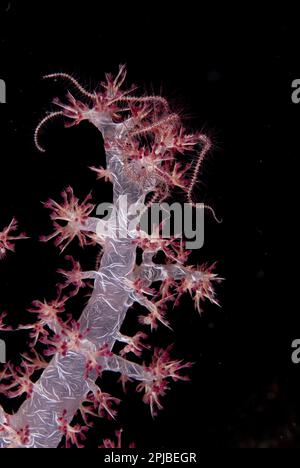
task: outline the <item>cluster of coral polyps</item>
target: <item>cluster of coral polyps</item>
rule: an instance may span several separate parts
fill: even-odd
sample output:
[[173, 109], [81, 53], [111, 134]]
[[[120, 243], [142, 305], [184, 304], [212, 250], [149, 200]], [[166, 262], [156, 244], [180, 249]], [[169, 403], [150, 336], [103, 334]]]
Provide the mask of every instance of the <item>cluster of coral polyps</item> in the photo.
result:
[[[36, 320], [17, 329], [28, 329], [29, 341], [28, 351], [17, 364], [7, 363], [2, 366], [0, 390], [9, 398], [26, 397], [16, 413], [10, 416], [0, 408], [0, 447], [56, 448], [64, 436], [65, 447], [82, 447], [95, 417], [115, 418], [120, 400], [101, 390], [98, 383], [104, 370], [120, 373], [122, 381], [137, 380], [136, 390], [143, 392], [143, 401], [149, 405], [153, 416], [162, 406], [162, 399], [169, 388], [170, 382], [188, 378], [185, 371], [190, 365], [170, 356], [170, 346], [153, 350], [152, 359], [140, 364], [130, 360], [130, 353], [142, 358], [142, 352], [150, 353], [146, 332], [154, 330], [159, 326], [170, 326], [167, 315], [168, 306], [175, 306], [183, 293], [191, 294], [199, 313], [204, 300], [215, 302], [214, 283], [220, 281], [212, 267], [202, 266], [194, 267], [187, 264], [189, 253], [184, 247], [184, 241], [175, 236], [168, 239], [156, 237], [141, 231], [138, 218], [134, 228], [121, 236], [117, 235], [110, 221], [90, 216], [94, 208], [89, 196], [81, 202], [77, 199], [70, 186], [62, 192], [62, 201], [50, 200], [44, 204], [51, 212], [53, 232], [41, 240], [54, 239], [59, 249], [64, 250], [74, 238], [83, 246], [90, 244], [100, 245], [102, 249], [101, 263], [95, 271], [82, 271], [80, 263], [69, 256], [70, 270], [58, 270], [63, 279], [53, 300], [34, 300], [29, 310]], [[103, 136], [106, 154], [106, 167], [92, 167], [98, 178], [113, 184], [113, 204], [115, 211], [119, 210], [119, 199], [126, 197], [128, 207], [142, 203], [146, 208], [168, 198], [173, 186], [183, 190], [189, 202], [193, 203], [192, 194], [203, 160], [211, 145], [209, 139], [201, 133], [186, 133], [177, 114], [171, 112], [167, 101], [161, 96], [135, 96], [134, 88], [122, 89], [127, 70], [121, 66], [116, 78], [108, 73], [98, 92], [89, 93], [71, 76], [61, 73], [45, 76], [65, 80], [82, 96], [84, 102], [76, 99], [68, 91], [65, 103], [53, 100], [60, 110], [49, 114], [41, 121], [35, 132], [35, 145], [41, 151], [45, 151], [40, 142], [41, 128], [54, 117], [63, 117], [67, 126], [79, 124], [83, 120], [88, 120], [98, 128]], [[69, 300], [88, 282], [93, 282], [92, 292], [78, 322], [65, 313]], [[120, 330], [128, 309], [135, 303], [139, 303], [145, 311], [138, 319], [142, 330], [132, 336], [121, 335]], [[0, 233], [0, 257], [14, 248], [14, 242], [25, 235], [15, 235], [16, 223], [15, 220]], [[13, 330], [9, 323], [9, 315], [1, 314], [0, 330]], [[163, 251], [165, 259], [162, 264], [152, 261], [158, 251]], [[119, 354], [113, 353], [113, 346], [117, 341], [125, 345]], [[142, 251], [142, 261], [138, 265], [136, 255], [138, 246]], [[105, 440], [101, 446], [115, 446], [113, 441]], [[72, 425], [73, 417], [79, 410], [78, 423]], [[185, 162], [187, 155], [192, 164]], [[152, 287], [154, 282], [161, 287]]]

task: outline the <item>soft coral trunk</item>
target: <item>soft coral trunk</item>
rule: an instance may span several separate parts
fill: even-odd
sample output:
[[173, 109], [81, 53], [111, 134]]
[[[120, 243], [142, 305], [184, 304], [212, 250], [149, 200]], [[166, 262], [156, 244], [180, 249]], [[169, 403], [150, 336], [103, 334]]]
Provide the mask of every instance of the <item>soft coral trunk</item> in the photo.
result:
[[[146, 346], [141, 341], [146, 336], [142, 332], [131, 338], [120, 335], [120, 330], [128, 309], [136, 301], [148, 310], [148, 315], [140, 318], [140, 322], [155, 328], [161, 323], [168, 326], [165, 314], [168, 301], [176, 304], [182, 293], [189, 292], [194, 299], [199, 310], [199, 302], [207, 299], [215, 303], [213, 283], [220, 280], [209, 268], [195, 268], [183, 265], [189, 254], [183, 255], [183, 242], [173, 238], [168, 240], [153, 238], [144, 232], [142, 243], [139, 223], [147, 194], [152, 193], [151, 201], [160, 201], [168, 196], [171, 187], [182, 187], [191, 202], [192, 190], [205, 154], [211, 146], [209, 140], [201, 134], [185, 134], [178, 115], [170, 113], [167, 102], [159, 96], [132, 97], [132, 89], [124, 92], [120, 89], [125, 77], [125, 68], [121, 66], [117, 78], [106, 74], [106, 82], [102, 83], [103, 91], [93, 94], [85, 91], [73, 78], [61, 73], [48, 76], [68, 80], [92, 105], [83, 104], [68, 93], [66, 105], [55, 99], [55, 103], [63, 110], [48, 115], [38, 126], [35, 135], [36, 146], [43, 151], [39, 141], [40, 130], [51, 118], [64, 116], [72, 124], [77, 124], [86, 118], [102, 132], [106, 153], [106, 170], [94, 168], [100, 177], [104, 176], [113, 183], [113, 216], [106, 220], [91, 217], [92, 205], [88, 203], [89, 196], [81, 205], [70, 188], [63, 192], [64, 203], [60, 205], [51, 199], [45, 206], [53, 210], [51, 217], [55, 228], [55, 232], [43, 240], [54, 238], [62, 251], [76, 236], [82, 246], [94, 242], [101, 244], [104, 249], [99, 270], [83, 273], [82, 279], [94, 279], [93, 292], [77, 323], [68, 321], [64, 323], [57, 315], [60, 310], [39, 302], [40, 342], [49, 346], [44, 353], [54, 355], [15, 415], [11, 416], [0, 413], [0, 446], [56, 448], [64, 434], [68, 445], [72, 442], [81, 447], [80, 437], [84, 440], [87, 427], [71, 427], [70, 423], [78, 409], [89, 408], [91, 394], [102, 403], [101, 415], [106, 406], [95, 382], [103, 370], [118, 372], [125, 378], [132, 378], [141, 382], [137, 389], [146, 391], [143, 400], [150, 405], [152, 414], [161, 406], [160, 399], [168, 388], [168, 380], [185, 379], [180, 372], [190, 365], [169, 358], [169, 350], [156, 350], [148, 367], [131, 362], [112, 352], [116, 339], [128, 344], [127, 349], [139, 355]], [[175, 157], [187, 151], [199, 155], [188, 178], [185, 173], [192, 167], [189, 163], [179, 171]], [[155, 264], [152, 260], [157, 250], [163, 250], [167, 258], [164, 264]], [[136, 265], [136, 245], [143, 246], [142, 265]], [[161, 288], [156, 292], [149, 287], [155, 281], [163, 282]], [[7, 388], [11, 388], [12, 376], [4, 371], [4, 380], [8, 380]], [[80, 283], [80, 268], [76, 269], [77, 293]], [[31, 367], [28, 363], [23, 365], [30, 377]], [[126, 210], [121, 202], [125, 199], [130, 211]], [[58, 304], [63, 307], [65, 300], [64, 295]], [[121, 222], [122, 228], [114, 223], [115, 218]], [[139, 214], [132, 208], [143, 207]]]
[[[33, 393], [21, 406], [17, 414], [10, 418], [10, 424], [14, 427], [19, 428], [28, 425], [30, 429], [30, 435], [28, 447], [43, 448], [56, 448], [62, 437], [58, 418], [66, 409], [66, 417], [70, 422], [83, 401], [91, 390], [91, 379], [97, 377], [96, 371], [92, 373], [87, 380], [84, 376], [86, 372], [86, 356], [79, 352], [69, 351], [65, 356], [56, 354], [34, 386]], [[130, 279], [136, 260], [136, 246], [131, 239], [112, 239], [107, 237], [104, 244], [100, 267], [95, 277], [93, 292], [79, 320], [80, 328], [85, 334], [85, 345], [98, 349], [105, 345], [112, 349], [128, 309], [133, 303], [126, 280]], [[128, 377], [140, 380], [150, 377], [144, 368], [134, 363], [127, 362], [118, 356], [98, 357], [98, 362], [103, 369], [119, 372]], [[128, 200], [135, 202], [141, 195], [142, 189], [122, 174], [115, 185], [114, 198], [116, 202], [120, 195], [128, 195]], [[117, 178], [121, 163], [118, 157], [112, 157], [107, 161], [107, 165]], [[0, 443], [5, 446], [5, 438]], [[111, 159], [113, 168], [110, 164]], [[89, 225], [89, 219], [86, 224]]]

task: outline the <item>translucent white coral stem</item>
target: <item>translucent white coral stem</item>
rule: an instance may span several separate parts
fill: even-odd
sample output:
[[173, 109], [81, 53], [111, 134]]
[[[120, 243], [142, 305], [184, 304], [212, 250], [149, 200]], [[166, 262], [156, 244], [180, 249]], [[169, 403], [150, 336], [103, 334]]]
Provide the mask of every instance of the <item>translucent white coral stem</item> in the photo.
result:
[[[59, 430], [58, 418], [66, 409], [68, 421], [72, 419], [89, 390], [88, 380], [84, 377], [86, 366], [86, 358], [82, 353], [69, 352], [64, 356], [56, 354], [35, 385], [33, 393], [21, 406], [16, 414], [10, 418], [10, 422], [16, 429], [28, 425], [30, 430], [30, 438], [27, 447], [41, 447], [46, 448], [57, 447], [63, 434]], [[97, 348], [106, 345], [111, 349], [116, 341], [115, 337], [121, 326], [127, 311], [133, 303], [125, 278], [130, 278], [136, 259], [136, 248], [131, 239], [116, 240], [107, 238], [105, 242], [100, 269], [92, 275], [95, 279], [93, 293], [79, 320], [81, 331], [89, 329], [86, 338]], [[138, 202], [143, 192], [143, 188], [139, 187], [123, 175], [120, 158], [110, 152], [107, 163], [111, 165], [115, 174], [119, 174], [118, 182], [115, 186], [114, 198], [118, 198], [119, 194], [127, 194], [132, 202]], [[111, 356], [101, 363], [104, 369], [122, 373], [129, 377], [147, 379], [147, 374], [142, 367], [116, 356]], [[94, 230], [97, 221], [93, 219], [86, 223], [90, 229]], [[0, 440], [0, 447], [6, 446], [5, 437]]]

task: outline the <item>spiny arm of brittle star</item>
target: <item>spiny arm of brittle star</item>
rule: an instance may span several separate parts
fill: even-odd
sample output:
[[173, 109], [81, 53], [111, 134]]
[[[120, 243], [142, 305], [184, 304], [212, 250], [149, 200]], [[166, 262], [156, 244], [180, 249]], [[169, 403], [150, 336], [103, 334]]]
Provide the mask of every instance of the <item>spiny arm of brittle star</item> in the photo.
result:
[[77, 80], [68, 74], [64, 73], [54, 73], [43, 76], [43, 79], [52, 79], [61, 78], [70, 81], [74, 87], [75, 88], [83, 95], [88, 98], [94, 100], [96, 100], [96, 95], [87, 91]]
[[116, 98], [109, 103], [118, 102], [148, 103], [149, 102], [160, 103], [165, 109], [167, 111], [169, 110], [169, 106], [168, 101], [164, 98], [160, 96], [153, 95], [151, 96], [125, 96]]
[[155, 122], [150, 125], [134, 131], [131, 134], [131, 136], [141, 135], [142, 134], [151, 132], [162, 125], [169, 122], [174, 122], [179, 121], [179, 116], [176, 114], [172, 114]]
[[211, 147], [211, 142], [207, 136], [201, 134], [200, 136], [199, 134], [199, 142], [203, 142], [203, 147], [199, 153], [196, 164], [193, 170], [190, 183], [189, 188], [187, 193], [189, 202], [193, 203], [192, 198], [192, 192], [196, 183], [198, 174], [201, 166], [205, 157], [209, 151]]
[[203, 142], [203, 147], [199, 153], [196, 164], [193, 169], [191, 180], [187, 193], [187, 198], [189, 203], [193, 206], [197, 208], [201, 207], [206, 210], [210, 212], [217, 223], [222, 223], [222, 219], [218, 218], [213, 208], [210, 206], [203, 203], [197, 203], [193, 201], [192, 196], [193, 190], [197, 181], [197, 178], [202, 164], [206, 156], [211, 148], [212, 144], [209, 138], [203, 134], [199, 134], [199, 142]]
[[40, 145], [39, 140], [39, 136], [42, 129], [49, 121], [55, 118], [60, 116], [63, 117], [64, 115], [65, 114], [61, 111], [57, 111], [49, 114], [40, 121], [35, 130], [34, 135], [34, 142], [37, 149], [41, 152], [45, 152], [46, 150]]

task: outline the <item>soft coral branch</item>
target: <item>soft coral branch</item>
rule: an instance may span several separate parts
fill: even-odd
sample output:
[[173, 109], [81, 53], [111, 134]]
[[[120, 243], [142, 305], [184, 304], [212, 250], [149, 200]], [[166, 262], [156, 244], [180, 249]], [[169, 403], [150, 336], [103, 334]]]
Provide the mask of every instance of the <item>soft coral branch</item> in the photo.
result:
[[21, 233], [17, 235], [15, 235], [15, 230], [16, 232], [18, 228], [18, 224], [15, 218], [13, 218], [9, 225], [3, 229], [0, 233], [0, 260], [4, 258], [8, 250], [13, 252], [15, 248], [15, 241], [17, 240], [24, 239], [28, 239], [28, 238], [25, 233]]
[[63, 251], [76, 236], [78, 238], [80, 246], [82, 247], [88, 243], [88, 236], [82, 229], [86, 222], [90, 213], [94, 210], [94, 205], [90, 203], [91, 195], [87, 195], [83, 202], [79, 202], [78, 198], [74, 196], [73, 190], [71, 187], [67, 187], [62, 193], [63, 203], [60, 204], [51, 199], [44, 203], [44, 206], [52, 211], [50, 217], [54, 222], [53, 224], [55, 229], [53, 233], [48, 236], [42, 236], [41, 241], [47, 241], [53, 238], [56, 238], [55, 243]]
[[152, 417], [157, 416], [157, 410], [161, 410], [163, 406], [160, 399], [165, 396], [166, 392], [170, 389], [169, 385], [169, 381], [188, 380], [188, 376], [180, 374], [182, 370], [190, 368], [193, 363], [185, 363], [181, 360], [174, 360], [170, 359], [170, 350], [172, 346], [170, 346], [166, 349], [161, 349], [159, 348], [155, 349], [152, 361], [148, 367], [145, 367], [152, 377], [152, 379], [148, 381], [147, 380], [142, 382], [138, 385], [136, 390], [139, 392], [144, 391], [143, 401], [150, 405]]

